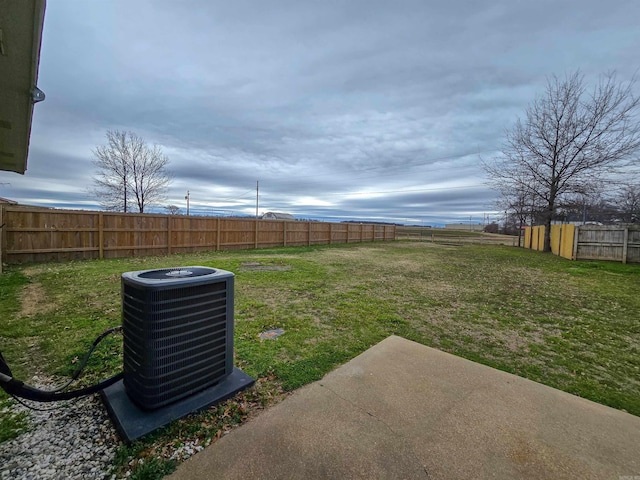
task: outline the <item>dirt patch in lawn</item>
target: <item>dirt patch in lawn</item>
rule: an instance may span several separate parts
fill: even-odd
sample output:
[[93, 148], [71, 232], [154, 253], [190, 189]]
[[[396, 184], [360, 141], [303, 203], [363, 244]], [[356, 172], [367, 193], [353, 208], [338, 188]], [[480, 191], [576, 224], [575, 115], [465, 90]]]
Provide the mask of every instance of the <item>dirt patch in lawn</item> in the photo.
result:
[[39, 274], [43, 272], [43, 267], [41, 266], [31, 266], [33, 267], [28, 267], [23, 269], [22, 272], [23, 274], [28, 277], [32, 277], [33, 276]]
[[19, 316], [32, 316], [37, 314], [46, 313], [54, 309], [55, 305], [47, 296], [45, 291], [41, 284], [37, 283], [30, 283], [23, 288], [20, 294], [21, 308]]

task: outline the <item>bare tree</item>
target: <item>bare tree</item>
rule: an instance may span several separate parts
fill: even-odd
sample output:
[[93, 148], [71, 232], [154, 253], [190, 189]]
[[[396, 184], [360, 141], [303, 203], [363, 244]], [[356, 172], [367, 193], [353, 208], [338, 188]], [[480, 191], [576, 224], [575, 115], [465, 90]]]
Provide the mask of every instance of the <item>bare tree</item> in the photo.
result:
[[630, 184], [624, 186], [620, 192], [614, 197], [613, 202], [620, 216], [620, 220], [624, 223], [640, 223], [640, 185], [634, 185]]
[[106, 132], [107, 145], [98, 146], [93, 152], [95, 165], [97, 172], [94, 177], [95, 193], [100, 199], [102, 205], [106, 210], [129, 212], [132, 205], [142, 214], [147, 206], [159, 203], [163, 200], [167, 188], [171, 181], [171, 177], [166, 168], [169, 160], [162, 152], [159, 146], [150, 147], [142, 138], [131, 132], [111, 131]]
[[637, 116], [640, 105], [640, 98], [633, 93], [634, 81], [624, 84], [616, 82], [615, 73], [603, 76], [591, 92], [587, 93], [583, 75], [578, 71], [563, 79], [553, 76], [547, 83], [545, 94], [535, 99], [526, 110], [524, 120], [518, 120], [514, 127], [507, 131], [502, 157], [484, 165], [492, 183], [500, 191], [523, 192], [534, 197], [536, 204], [542, 204], [543, 222], [546, 226], [544, 244], [544, 251], [550, 251], [550, 225], [556, 209], [564, 196], [575, 194], [586, 194], [605, 176], [630, 163], [640, 148], [640, 123]]
[[177, 206], [172, 204], [164, 207], [167, 211], [169, 215], [177, 215], [179, 214], [181, 209]]

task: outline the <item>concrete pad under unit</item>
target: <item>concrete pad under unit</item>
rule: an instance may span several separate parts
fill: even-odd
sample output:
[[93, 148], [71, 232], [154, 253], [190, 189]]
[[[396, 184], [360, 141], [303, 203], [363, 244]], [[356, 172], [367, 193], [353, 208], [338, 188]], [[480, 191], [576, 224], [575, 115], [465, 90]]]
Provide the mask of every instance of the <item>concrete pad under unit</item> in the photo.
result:
[[601, 479], [640, 478], [640, 418], [501, 371], [466, 360], [398, 337], [392, 336], [325, 376], [322, 380], [302, 388], [283, 401], [232, 432], [184, 463], [168, 478], [173, 480], [224, 479], [404, 478], [409, 479]]
[[101, 396], [115, 427], [123, 441], [129, 443], [142, 437], [168, 424], [173, 421], [184, 417], [192, 413], [204, 410], [233, 396], [240, 391], [250, 387], [254, 384], [255, 380], [234, 366], [232, 373], [216, 384], [176, 402], [154, 410], [143, 410], [132, 401], [127, 394], [122, 379], [101, 391]]

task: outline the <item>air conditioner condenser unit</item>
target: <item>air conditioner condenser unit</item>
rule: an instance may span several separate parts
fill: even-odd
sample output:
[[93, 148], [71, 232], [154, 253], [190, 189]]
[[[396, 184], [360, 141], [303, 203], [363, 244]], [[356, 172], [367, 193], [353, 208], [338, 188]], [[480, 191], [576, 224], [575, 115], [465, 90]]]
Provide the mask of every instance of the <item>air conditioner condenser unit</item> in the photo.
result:
[[129, 442], [176, 419], [219, 402], [252, 385], [254, 380], [233, 366], [234, 294], [234, 276], [232, 272], [201, 266], [184, 267], [128, 272], [122, 274], [121, 285], [122, 295], [123, 359], [124, 379], [103, 391], [103, 397], [118, 431]]

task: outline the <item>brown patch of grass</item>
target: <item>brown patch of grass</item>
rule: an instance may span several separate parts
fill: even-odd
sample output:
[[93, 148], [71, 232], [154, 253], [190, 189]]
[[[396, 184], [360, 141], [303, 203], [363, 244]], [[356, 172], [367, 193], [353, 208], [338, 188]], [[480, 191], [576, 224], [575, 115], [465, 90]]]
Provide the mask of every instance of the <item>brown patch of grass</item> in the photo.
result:
[[22, 271], [23, 274], [28, 277], [32, 277], [43, 272], [44, 270], [43, 266], [31, 266], [24, 268]]
[[47, 313], [55, 309], [56, 305], [48, 298], [42, 285], [36, 282], [28, 284], [23, 288], [20, 294], [21, 309], [18, 316], [24, 317], [28, 317], [38, 314]]

